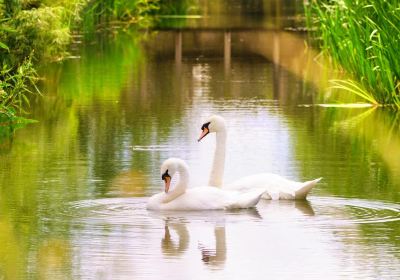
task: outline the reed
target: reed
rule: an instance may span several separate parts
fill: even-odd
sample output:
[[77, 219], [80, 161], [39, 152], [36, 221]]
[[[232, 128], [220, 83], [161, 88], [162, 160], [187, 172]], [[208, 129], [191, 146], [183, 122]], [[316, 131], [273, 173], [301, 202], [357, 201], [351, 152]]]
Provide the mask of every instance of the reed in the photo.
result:
[[20, 121], [24, 119], [17, 117], [22, 113], [26, 113], [25, 108], [29, 107], [30, 101], [28, 95], [33, 94], [40, 94], [40, 91], [36, 88], [36, 83], [38, 76], [32, 64], [31, 58], [26, 58], [16, 69], [3, 67], [0, 71], [0, 115], [6, 116], [1, 119], [1, 122], [7, 122], [11, 124], [17, 120]]
[[382, 105], [391, 105], [400, 108], [400, 4], [398, 0], [393, 1], [341, 0], [334, 0], [330, 1], [314, 1], [306, 6], [309, 24], [316, 29], [315, 36], [320, 48], [331, 56], [334, 62], [350, 76], [350, 80], [333, 80], [333, 87], [342, 89], [354, 93], [369, 102]]
[[73, 31], [89, 34], [98, 29], [108, 28], [117, 22], [128, 22], [133, 23], [142, 28], [148, 28], [155, 24], [158, 14], [183, 13], [194, 6], [194, 0], [134, 0], [130, 1], [122, 0], [0, 0], [0, 123], [5, 119], [11, 120], [24, 113], [29, 105], [29, 94], [41, 94], [36, 86], [37, 76], [35, 69], [37, 63], [64, 59], [68, 53], [68, 47], [71, 42], [71, 35]]
[[119, 0], [91, 0], [93, 1], [88, 1], [82, 13], [83, 19], [82, 27], [84, 31], [90, 33], [99, 28], [109, 27], [112, 24], [116, 22], [127, 22], [136, 24], [142, 27], [148, 28], [153, 25], [155, 18], [154, 16], [160, 8], [160, 0], [135, 0], [131, 1]]
[[[41, 94], [35, 85], [38, 79], [35, 69], [38, 62], [45, 62], [63, 60], [68, 54], [68, 47], [71, 41], [71, 31], [76, 30], [86, 30], [93, 31], [98, 24], [108, 24], [113, 21], [122, 21], [136, 18], [135, 23], [150, 16], [157, 9], [159, 0], [136, 0], [132, 1], [112, 0], [0, 0], [0, 123], [4, 123], [4, 119], [11, 122], [28, 111], [29, 103], [29, 94]], [[146, 25], [150, 25], [148, 19]]]
[[12, 123], [16, 120], [21, 121], [23, 119], [17, 116], [27, 115], [30, 102], [30, 95], [41, 95], [36, 86], [38, 76], [35, 69], [35, 65], [40, 61], [44, 61], [61, 60], [67, 53], [67, 48], [70, 42], [70, 36], [68, 20], [69, 12], [66, 7], [56, 6], [46, 6], [38, 1], [24, 1], [9, 0], [5, 1], [0, 1], [0, 14], [3, 16], [0, 21], [0, 123], [8, 122]]

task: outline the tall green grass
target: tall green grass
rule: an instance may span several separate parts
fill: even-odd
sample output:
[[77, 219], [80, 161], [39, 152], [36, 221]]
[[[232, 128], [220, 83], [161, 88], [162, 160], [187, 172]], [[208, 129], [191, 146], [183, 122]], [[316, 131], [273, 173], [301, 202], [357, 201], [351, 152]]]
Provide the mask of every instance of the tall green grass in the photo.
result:
[[316, 37], [322, 50], [328, 53], [338, 65], [350, 75], [351, 79], [347, 80], [333, 80], [333, 87], [347, 90], [374, 104], [387, 105], [393, 105], [400, 109], [400, 1], [396, 0], [392, 1], [344, 0], [332, 0], [330, 1], [314, 1], [306, 6], [309, 23], [315, 30]]
[[[23, 1], [13, 0], [0, 1], [0, 13], [2, 17], [0, 20], [0, 124], [3, 125], [8, 122], [12, 123], [17, 120], [21, 122], [20, 116], [28, 114], [31, 95], [41, 95], [36, 86], [38, 78], [35, 65], [40, 62], [45, 61], [60, 60], [66, 56], [68, 46], [70, 42], [70, 29], [69, 20], [72, 13], [67, 5], [62, 6], [60, 1], [57, 6], [54, 1], [52, 6], [47, 6], [38, 0], [27, 0]], [[76, 5], [79, 0], [68, 1]]]
[[93, 31], [99, 26], [108, 26], [113, 22], [132, 22], [142, 27], [146, 28], [152, 26], [154, 19], [153, 14], [154, 16], [160, 7], [160, 0], [133, 0], [129, 1], [123, 0], [93, 0], [88, 2], [88, 4], [85, 8], [83, 14], [83, 26], [86, 31]]
[[36, 83], [38, 76], [32, 64], [31, 58], [26, 58], [15, 70], [13, 67], [7, 68], [4, 65], [0, 72], [0, 123], [6, 123], [13, 125], [17, 122], [24, 122], [30, 121], [17, 116], [27, 112], [23, 109], [30, 107], [30, 102], [29, 95], [34, 94], [40, 94], [40, 93], [36, 86]]
[[4, 119], [16, 119], [18, 115], [26, 113], [30, 94], [40, 94], [36, 87], [37, 75], [35, 70], [36, 64], [51, 61], [64, 59], [68, 54], [68, 48], [72, 39], [71, 32], [82, 32], [86, 34], [91, 34], [100, 27], [101, 31], [117, 22], [129, 22], [145, 28], [151, 27], [155, 22], [156, 16], [160, 13], [167, 14], [177, 12], [181, 13], [193, 6], [193, 0], [68, 0], [0, 0], [0, 125], [4, 123]]
[[[135, 0], [131, 1], [119, 0], [0, 0], [0, 124], [8, 120], [11, 121], [28, 112], [29, 100], [29, 94], [40, 94], [36, 87], [37, 75], [35, 69], [35, 64], [64, 59], [68, 54], [68, 47], [71, 42], [71, 32], [76, 31], [81, 32], [88, 29], [90, 33], [100, 24], [109, 24], [113, 21], [123, 21], [135, 19], [135, 23], [144, 21], [159, 8], [158, 4], [161, 0]], [[145, 25], [149, 26], [151, 24], [148, 19]]]

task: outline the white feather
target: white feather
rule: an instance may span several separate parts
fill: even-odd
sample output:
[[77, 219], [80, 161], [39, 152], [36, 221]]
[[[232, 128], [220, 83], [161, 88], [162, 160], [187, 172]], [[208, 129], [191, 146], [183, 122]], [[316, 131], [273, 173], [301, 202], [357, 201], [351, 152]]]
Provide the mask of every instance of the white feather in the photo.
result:
[[221, 188], [225, 190], [248, 191], [257, 188], [264, 189], [265, 192], [262, 197], [264, 199], [271, 199], [275, 200], [280, 199], [284, 199], [288, 200], [295, 199], [305, 199], [311, 190], [322, 178], [315, 179], [310, 181], [302, 182], [293, 181], [285, 178], [277, 174], [269, 173], [263, 173], [247, 176], [225, 185], [223, 183], [223, 177], [225, 162], [225, 157], [227, 133], [226, 129], [225, 120], [220, 116], [214, 115], [207, 119], [209, 133], [216, 133], [216, 144], [212, 169], [210, 175], [209, 184], [213, 186]]
[[213, 210], [226, 209], [247, 208], [254, 207], [258, 202], [265, 190], [254, 188], [252, 190], [246, 191], [223, 190], [218, 188], [208, 186], [196, 187], [187, 189], [187, 184], [189, 180], [189, 172], [187, 166], [181, 159], [171, 158], [164, 162], [162, 170], [168, 170], [168, 171], [172, 179], [179, 171], [180, 177], [179, 181], [175, 184], [174, 188], [167, 193], [164, 192], [156, 194], [149, 198], [147, 208], [151, 210]]

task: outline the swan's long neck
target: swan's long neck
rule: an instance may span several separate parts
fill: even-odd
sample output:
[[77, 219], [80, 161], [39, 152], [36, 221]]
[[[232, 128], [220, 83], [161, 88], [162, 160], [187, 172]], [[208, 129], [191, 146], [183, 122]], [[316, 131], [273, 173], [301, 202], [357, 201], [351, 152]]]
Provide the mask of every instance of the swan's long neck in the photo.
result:
[[181, 195], [184, 194], [189, 183], [189, 172], [186, 166], [180, 165], [178, 169], [179, 175], [180, 175], [179, 180], [173, 189], [166, 194], [165, 195], [163, 201], [163, 203], [167, 203], [175, 199]]
[[224, 127], [220, 131], [216, 132], [216, 145], [214, 154], [214, 158], [211, 172], [209, 181], [209, 185], [211, 186], [222, 187], [225, 161], [226, 140], [227, 136], [226, 128]]

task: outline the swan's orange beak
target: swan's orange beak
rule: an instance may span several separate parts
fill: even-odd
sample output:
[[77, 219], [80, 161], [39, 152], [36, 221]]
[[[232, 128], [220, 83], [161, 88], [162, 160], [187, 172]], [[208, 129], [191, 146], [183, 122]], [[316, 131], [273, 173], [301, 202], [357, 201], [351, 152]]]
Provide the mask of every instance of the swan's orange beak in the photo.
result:
[[209, 129], [205, 127], [206, 128], [203, 128], [202, 132], [199, 138], [198, 137], [198, 142], [199, 142], [209, 133]]
[[165, 176], [163, 180], [165, 181], [165, 193], [168, 193], [170, 187], [171, 177], [167, 176]]

